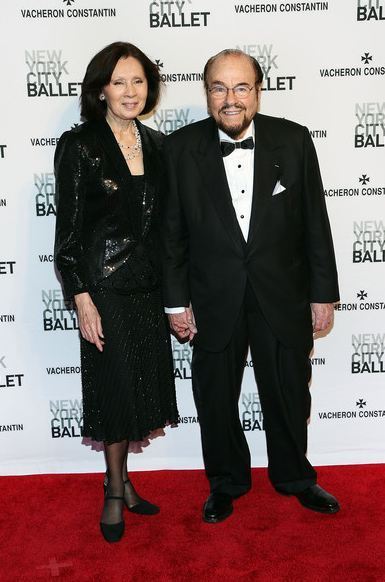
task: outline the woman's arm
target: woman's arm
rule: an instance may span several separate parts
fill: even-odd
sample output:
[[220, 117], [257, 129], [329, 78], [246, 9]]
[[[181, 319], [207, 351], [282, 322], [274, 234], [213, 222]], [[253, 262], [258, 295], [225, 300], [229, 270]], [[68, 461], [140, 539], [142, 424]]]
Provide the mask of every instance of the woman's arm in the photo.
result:
[[71, 132], [65, 132], [60, 139], [55, 154], [56, 202], [57, 214], [55, 240], [55, 263], [61, 275], [65, 294], [67, 298], [72, 299], [75, 294], [87, 291], [87, 285], [81, 264], [83, 254], [82, 235], [82, 229], [87, 173], [83, 157], [83, 146], [78, 134]]

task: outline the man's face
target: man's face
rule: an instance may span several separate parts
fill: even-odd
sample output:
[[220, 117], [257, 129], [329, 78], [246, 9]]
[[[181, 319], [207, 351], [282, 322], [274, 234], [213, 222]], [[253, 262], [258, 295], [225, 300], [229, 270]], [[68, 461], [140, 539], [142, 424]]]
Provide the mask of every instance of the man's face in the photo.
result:
[[[229, 55], [218, 58], [210, 68], [207, 80], [208, 84], [207, 100], [209, 113], [215, 120], [219, 128], [233, 139], [241, 139], [244, 135], [258, 109], [259, 86], [256, 85], [256, 78], [254, 69], [249, 59], [242, 55]], [[231, 91], [224, 91], [222, 95], [210, 90], [217, 87], [234, 88], [240, 86], [252, 87], [251, 91], [240, 97], [236, 95]]]

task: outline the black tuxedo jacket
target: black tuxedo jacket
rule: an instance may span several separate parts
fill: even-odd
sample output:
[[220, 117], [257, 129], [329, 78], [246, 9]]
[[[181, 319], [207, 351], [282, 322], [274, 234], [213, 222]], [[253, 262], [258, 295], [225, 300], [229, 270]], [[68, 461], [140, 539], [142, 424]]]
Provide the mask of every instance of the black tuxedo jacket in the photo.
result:
[[141, 216], [134, 216], [127, 211], [127, 200], [132, 194], [132, 178], [125, 160], [109, 126], [104, 118], [98, 121], [87, 122], [72, 130], [63, 134], [59, 141], [55, 154], [57, 212], [55, 250], [55, 261], [62, 278], [65, 294], [69, 298], [78, 293], [90, 290], [96, 284], [127, 262], [135, 265], [136, 277], [139, 281], [141, 264], [147, 275], [150, 269], [159, 271], [151, 278], [160, 280], [159, 231], [159, 200], [165, 171], [161, 150], [164, 136], [138, 122], [144, 156], [145, 196], [142, 204], [138, 205]]
[[[290, 121], [257, 114], [254, 120], [255, 128], [254, 184], [251, 219], [248, 240], [244, 240], [233, 207], [220, 150], [218, 132], [214, 119], [208, 118], [180, 129], [165, 139], [165, 154], [169, 175], [169, 189], [165, 200], [163, 227], [164, 265], [164, 300], [167, 307], [188, 306], [191, 301], [198, 329], [195, 340], [204, 350], [221, 351], [230, 340], [245, 293], [246, 281], [250, 282], [266, 319], [277, 337], [287, 346], [312, 347], [311, 302], [329, 303], [339, 300], [336, 267], [331, 234], [317, 158], [311, 138], [306, 128]], [[272, 195], [278, 179], [285, 189], [282, 193]]]

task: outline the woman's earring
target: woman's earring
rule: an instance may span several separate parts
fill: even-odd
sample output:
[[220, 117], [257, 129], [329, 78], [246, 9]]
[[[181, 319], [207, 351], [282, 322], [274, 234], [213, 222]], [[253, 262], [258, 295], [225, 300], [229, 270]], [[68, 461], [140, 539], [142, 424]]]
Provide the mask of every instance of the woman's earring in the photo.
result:
[[101, 101], [105, 100], [105, 96], [102, 92], [102, 94], [100, 94], [99, 98]]

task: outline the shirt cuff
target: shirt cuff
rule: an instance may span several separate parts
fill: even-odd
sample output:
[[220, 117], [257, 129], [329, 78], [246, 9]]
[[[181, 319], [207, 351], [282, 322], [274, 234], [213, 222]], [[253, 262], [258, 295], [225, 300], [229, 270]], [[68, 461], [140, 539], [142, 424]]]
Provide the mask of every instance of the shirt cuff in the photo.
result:
[[171, 308], [169, 307], [165, 307], [164, 310], [166, 314], [173, 314], [184, 313], [185, 309], [187, 308], [183, 307], [175, 307]]

